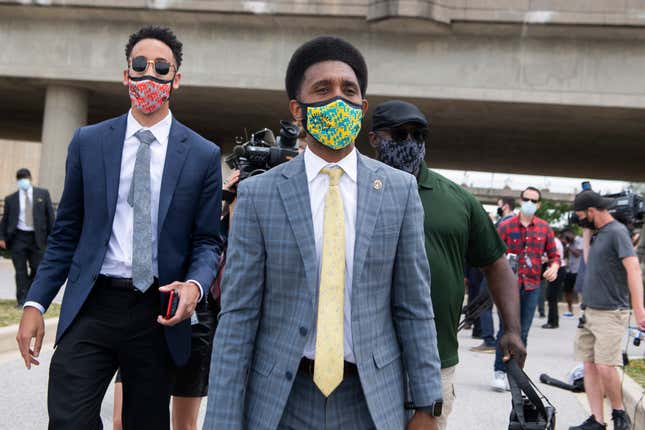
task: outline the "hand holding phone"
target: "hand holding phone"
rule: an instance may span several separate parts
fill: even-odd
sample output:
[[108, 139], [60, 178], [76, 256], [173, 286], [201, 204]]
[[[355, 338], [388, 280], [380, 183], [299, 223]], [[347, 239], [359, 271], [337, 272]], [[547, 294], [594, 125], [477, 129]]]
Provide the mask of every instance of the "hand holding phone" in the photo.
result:
[[165, 294], [166, 298], [163, 305], [161, 314], [165, 319], [169, 319], [173, 317], [177, 310], [179, 302], [179, 293], [175, 290], [173, 290]]
[[201, 294], [200, 288], [194, 281], [181, 282], [177, 281], [170, 284], [159, 287], [159, 291], [162, 296], [160, 314], [157, 319], [158, 323], [165, 326], [173, 326], [191, 317], [194, 311]]

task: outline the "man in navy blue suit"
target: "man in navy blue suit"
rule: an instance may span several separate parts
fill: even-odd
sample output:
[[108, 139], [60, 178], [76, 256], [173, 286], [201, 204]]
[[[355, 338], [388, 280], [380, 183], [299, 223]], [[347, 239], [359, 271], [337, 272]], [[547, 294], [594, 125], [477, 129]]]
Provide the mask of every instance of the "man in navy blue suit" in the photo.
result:
[[[67, 279], [56, 339], [57, 346], [50, 367], [48, 401], [50, 429], [101, 429], [100, 406], [107, 387], [117, 368], [121, 368], [124, 383], [123, 420], [125, 429], [169, 429], [169, 387], [168, 368], [171, 358], [177, 366], [185, 363], [190, 353], [190, 318], [198, 301], [203, 298], [214, 277], [220, 250], [219, 227], [221, 196], [220, 149], [174, 119], [169, 109], [170, 94], [180, 88], [182, 45], [168, 28], [146, 27], [131, 35], [126, 48], [127, 67], [122, 81], [129, 91], [132, 107], [126, 115], [76, 130], [68, 150], [65, 184], [54, 227], [42, 262], [27, 298], [17, 338], [27, 368], [37, 364], [44, 333], [43, 314]], [[159, 315], [163, 297], [172, 290], [180, 295], [176, 316], [167, 319]]]

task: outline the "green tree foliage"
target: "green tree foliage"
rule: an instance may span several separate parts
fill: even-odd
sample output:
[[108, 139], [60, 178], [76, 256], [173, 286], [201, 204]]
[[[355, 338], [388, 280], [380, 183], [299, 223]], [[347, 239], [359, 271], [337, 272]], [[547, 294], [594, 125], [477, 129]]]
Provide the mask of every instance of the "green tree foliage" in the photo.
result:
[[564, 203], [547, 200], [543, 200], [541, 206], [535, 215], [545, 220], [552, 226], [564, 226], [568, 224], [568, 218], [572, 210], [572, 203]]

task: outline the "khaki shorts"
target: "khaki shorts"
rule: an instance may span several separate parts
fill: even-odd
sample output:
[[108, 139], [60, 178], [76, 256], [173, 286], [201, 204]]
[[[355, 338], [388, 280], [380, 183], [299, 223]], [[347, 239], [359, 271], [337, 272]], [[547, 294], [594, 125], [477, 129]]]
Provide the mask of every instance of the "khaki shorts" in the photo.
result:
[[575, 343], [575, 353], [576, 359], [586, 362], [611, 366], [623, 366], [622, 351], [624, 337], [628, 326], [630, 310], [600, 310], [587, 308], [584, 312], [585, 320], [583, 328], [578, 328]]
[[441, 369], [441, 375], [443, 390], [443, 404], [441, 417], [436, 419], [438, 430], [446, 430], [448, 425], [448, 418], [452, 411], [455, 398], [455, 392], [454, 387], [456, 366]]

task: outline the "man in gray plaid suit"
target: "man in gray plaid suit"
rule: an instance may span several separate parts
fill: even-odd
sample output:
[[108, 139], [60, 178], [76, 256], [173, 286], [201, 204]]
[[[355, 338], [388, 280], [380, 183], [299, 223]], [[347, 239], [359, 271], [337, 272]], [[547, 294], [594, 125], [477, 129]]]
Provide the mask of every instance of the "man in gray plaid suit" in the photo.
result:
[[[307, 132], [308, 146], [304, 153], [262, 175], [243, 180], [238, 187], [238, 201], [229, 238], [228, 258], [222, 285], [222, 309], [213, 349], [208, 404], [204, 430], [318, 429], [436, 429], [435, 417], [441, 414], [442, 396], [439, 359], [430, 293], [430, 273], [424, 248], [423, 213], [414, 177], [359, 154], [353, 145], [368, 105], [364, 97], [367, 84], [367, 68], [361, 53], [346, 41], [333, 37], [319, 37], [302, 45], [293, 55], [285, 77], [292, 115]], [[406, 402], [416, 411], [407, 413]]]

